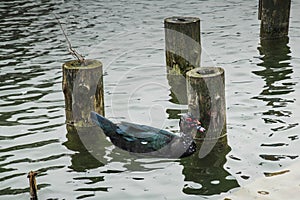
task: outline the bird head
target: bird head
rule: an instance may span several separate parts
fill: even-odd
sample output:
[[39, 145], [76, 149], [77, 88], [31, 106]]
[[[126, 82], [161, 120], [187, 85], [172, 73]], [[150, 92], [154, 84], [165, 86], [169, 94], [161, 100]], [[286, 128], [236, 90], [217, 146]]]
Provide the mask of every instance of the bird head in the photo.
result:
[[185, 113], [187, 114], [182, 115], [179, 122], [180, 130], [181, 132], [186, 133], [191, 133], [191, 131], [196, 130], [200, 133], [204, 133], [206, 129], [201, 126], [201, 122], [196, 118], [191, 115], [190, 113]]

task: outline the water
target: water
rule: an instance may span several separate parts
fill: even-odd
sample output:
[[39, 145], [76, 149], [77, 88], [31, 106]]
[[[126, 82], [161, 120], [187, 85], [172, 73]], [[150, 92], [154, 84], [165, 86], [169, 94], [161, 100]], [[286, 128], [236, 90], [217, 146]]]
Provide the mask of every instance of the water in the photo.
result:
[[[241, 186], [247, 185], [269, 173], [281, 171], [298, 162], [299, 152], [299, 102], [300, 26], [299, 15], [300, 3], [293, 1], [292, 6], [289, 42], [284, 41], [274, 44], [259, 44], [259, 22], [257, 18], [257, 3], [252, 1], [156, 1], [81, 1], [15, 1], [1, 2], [0, 9], [0, 139], [0, 199], [29, 199], [27, 173], [32, 169], [40, 172], [37, 178], [40, 199], [142, 199], [220, 199]], [[65, 40], [53, 16], [53, 12], [59, 15], [64, 23], [73, 46], [86, 57], [100, 60], [104, 65], [105, 98], [106, 116], [116, 121], [125, 120], [164, 128], [173, 131], [178, 128], [176, 114], [187, 107], [172, 103], [164, 65], [164, 38], [163, 19], [175, 15], [197, 16], [201, 18], [202, 43], [203, 47], [202, 66], [220, 66], [225, 69], [227, 114], [228, 143], [230, 147], [219, 154], [206, 157], [199, 163], [193, 163], [189, 160], [177, 160], [134, 158], [129, 155], [123, 155], [108, 142], [106, 144], [104, 162], [97, 160], [67, 132], [65, 123], [64, 98], [61, 87], [62, 74], [61, 64], [73, 58], [67, 53]], [[293, 180], [289, 180], [290, 186], [297, 183]]]

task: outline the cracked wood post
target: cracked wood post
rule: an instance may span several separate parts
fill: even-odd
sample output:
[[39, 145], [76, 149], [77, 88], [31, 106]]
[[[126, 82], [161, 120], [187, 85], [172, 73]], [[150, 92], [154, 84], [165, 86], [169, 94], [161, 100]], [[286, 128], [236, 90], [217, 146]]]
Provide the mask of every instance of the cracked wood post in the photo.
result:
[[259, 0], [259, 4], [258, 19], [261, 20], [260, 33], [260, 37], [263, 39], [274, 39], [283, 37], [288, 36], [289, 24], [290, 12], [291, 4], [291, 0]]
[[190, 113], [196, 117], [201, 121], [202, 125], [206, 130], [205, 134], [198, 135], [197, 133], [192, 133], [193, 137], [197, 143], [199, 149], [198, 158], [203, 158], [208, 155], [212, 152], [224, 152], [228, 147], [227, 141], [226, 116], [225, 93], [225, 87], [224, 70], [219, 67], [202, 67], [200, 68], [196, 68], [187, 72], [187, 83], [188, 109]]
[[186, 89], [186, 83], [185, 77], [186, 72], [196, 67], [200, 67], [201, 55], [200, 28], [200, 19], [196, 17], [169, 17], [164, 20], [165, 36], [165, 48], [167, 71], [167, 77], [172, 90], [173, 96], [177, 98], [178, 103], [183, 104], [187, 104]]
[[206, 135], [194, 135], [194, 139], [201, 139], [205, 138], [216, 139], [220, 138], [226, 135], [226, 116], [225, 93], [225, 89], [224, 70], [219, 67], [203, 67], [199, 68], [196, 68], [187, 72], [187, 78], [188, 100], [188, 108], [192, 115], [198, 117], [201, 122], [203, 127], [206, 128]]
[[103, 80], [102, 63], [96, 60], [86, 60], [86, 65], [81, 65], [78, 60], [73, 60], [67, 62], [63, 64], [63, 79], [62, 86], [65, 99], [66, 124], [77, 127], [84, 127], [95, 126], [91, 123], [90, 116], [90, 112], [93, 111], [97, 112], [102, 115], [104, 115], [104, 103], [103, 84]]

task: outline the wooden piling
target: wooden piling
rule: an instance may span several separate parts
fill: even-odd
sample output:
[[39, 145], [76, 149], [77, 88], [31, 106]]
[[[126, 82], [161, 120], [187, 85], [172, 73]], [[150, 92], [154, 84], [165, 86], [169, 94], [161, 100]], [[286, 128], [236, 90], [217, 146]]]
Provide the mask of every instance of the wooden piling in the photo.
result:
[[187, 104], [186, 87], [186, 79], [185, 81], [186, 72], [196, 67], [200, 67], [201, 55], [200, 27], [200, 19], [196, 17], [171, 17], [164, 20], [165, 34], [165, 48], [167, 71], [167, 77], [169, 84], [171, 87], [171, 96], [173, 97], [173, 101], [182, 104]]
[[198, 158], [203, 158], [207, 156], [211, 151], [217, 147], [221, 151], [225, 150], [227, 145], [226, 124], [225, 88], [224, 71], [221, 67], [202, 67], [200, 68], [196, 68], [188, 72], [187, 73], [188, 110], [193, 116], [198, 117], [201, 122], [203, 127], [206, 128], [205, 134], [193, 133], [192, 134], [196, 142], [199, 149]]
[[30, 193], [30, 200], [38, 200], [37, 191], [37, 186], [35, 177], [37, 174], [37, 172], [32, 171], [31, 170], [28, 174], [27, 178], [29, 179]]
[[172, 17], [164, 19], [165, 34], [166, 56], [167, 72], [173, 74], [181, 74], [185, 76], [186, 72], [196, 67], [200, 67], [201, 50], [200, 33], [200, 19], [196, 17]]
[[93, 126], [90, 119], [90, 112], [94, 111], [104, 115], [104, 103], [102, 69], [102, 63], [96, 60], [85, 60], [85, 65], [82, 66], [78, 60], [73, 60], [63, 64], [63, 79], [62, 86], [65, 99], [66, 123], [69, 125], [73, 125], [78, 127]]
[[226, 116], [225, 93], [224, 70], [219, 67], [203, 67], [199, 68], [196, 68], [188, 72], [187, 73], [188, 104], [188, 108], [190, 113], [194, 116], [198, 117], [202, 123], [202, 125], [206, 130], [206, 135], [194, 135], [194, 138], [198, 139], [207, 138], [214, 139], [218, 139], [226, 135]]
[[291, 4], [291, 0], [259, 0], [259, 4], [258, 19], [261, 20], [260, 35], [261, 38], [266, 39], [274, 39], [283, 37], [288, 36], [289, 24], [290, 12]]

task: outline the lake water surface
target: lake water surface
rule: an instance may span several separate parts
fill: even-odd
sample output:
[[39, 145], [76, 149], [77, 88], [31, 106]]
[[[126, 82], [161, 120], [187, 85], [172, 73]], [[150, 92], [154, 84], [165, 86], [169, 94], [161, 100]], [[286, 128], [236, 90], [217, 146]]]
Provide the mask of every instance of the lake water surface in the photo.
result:
[[[262, 43], [259, 38], [259, 22], [257, 18], [258, 2], [249, 0], [155, 1], [134, 0], [126, 1], [37, 1], [33, 0], [23, 1], [14, 0], [1, 2], [0, 11], [0, 199], [29, 199], [27, 173], [32, 170], [40, 171], [37, 177], [39, 199], [199, 199], [221, 199], [230, 193], [261, 178], [267, 178], [269, 174], [279, 172], [299, 162], [300, 143], [299, 138], [300, 124], [300, 2], [292, 1], [291, 18], [289, 40], [266, 43]], [[103, 159], [96, 159], [94, 154], [67, 132], [65, 121], [65, 104], [62, 89], [62, 64], [67, 61], [73, 59], [67, 50], [67, 44], [52, 13], [57, 14], [61, 19], [74, 48], [87, 58], [100, 60], [103, 64], [104, 76], [105, 110], [106, 116], [114, 121], [132, 121], [174, 131], [178, 129], [178, 114], [187, 107], [173, 102], [166, 77], [164, 32], [163, 23], [164, 18], [172, 16], [195, 16], [201, 18], [202, 66], [219, 66], [225, 69], [228, 149], [195, 162], [188, 159], [161, 159], [132, 157], [119, 151], [107, 141], [103, 150]], [[287, 182], [292, 186], [298, 183], [291, 180]]]

